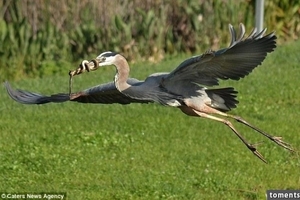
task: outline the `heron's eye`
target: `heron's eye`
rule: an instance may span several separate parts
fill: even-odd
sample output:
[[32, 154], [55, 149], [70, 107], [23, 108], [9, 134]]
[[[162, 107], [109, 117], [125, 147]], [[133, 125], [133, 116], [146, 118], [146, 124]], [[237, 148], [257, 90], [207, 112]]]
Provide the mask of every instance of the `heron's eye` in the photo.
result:
[[104, 61], [106, 60], [106, 57], [102, 57], [101, 60]]

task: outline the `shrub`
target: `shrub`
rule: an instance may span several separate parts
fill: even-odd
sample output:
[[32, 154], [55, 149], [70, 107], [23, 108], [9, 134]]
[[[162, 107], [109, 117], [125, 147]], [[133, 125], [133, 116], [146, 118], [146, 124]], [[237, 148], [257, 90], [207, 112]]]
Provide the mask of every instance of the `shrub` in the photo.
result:
[[[120, 52], [131, 61], [145, 59], [153, 61], [158, 61], [163, 58], [165, 54], [190, 53], [200, 53], [210, 48], [215, 49], [228, 44], [229, 39], [228, 28], [229, 22], [236, 27], [241, 22], [246, 25], [247, 30], [252, 29], [254, 25], [254, 0], [197, 0], [170, 0], [166, 1], [160, 0], [118, 0], [106, 1], [102, 0], [62, 1], [47, 0], [43, 1], [28, 0], [4, 1], [0, 2], [0, 10], [2, 15], [0, 19], [0, 76], [1, 80], [8, 79], [17, 79], [27, 76], [43, 76], [62, 72], [74, 67], [73, 63], [78, 63], [83, 59], [91, 59], [102, 51], [111, 50]], [[265, 25], [270, 30], [275, 30], [281, 42], [298, 39], [300, 28], [300, 6], [297, 1], [283, 0], [265, 0]]]

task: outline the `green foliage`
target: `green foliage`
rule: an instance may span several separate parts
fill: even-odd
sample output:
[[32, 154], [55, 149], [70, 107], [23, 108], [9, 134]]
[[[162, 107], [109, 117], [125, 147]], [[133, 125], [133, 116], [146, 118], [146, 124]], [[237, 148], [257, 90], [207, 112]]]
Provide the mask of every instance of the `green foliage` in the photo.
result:
[[286, 0], [278, 0], [274, 1], [267, 1], [265, 7], [266, 5], [266, 15], [265, 20], [270, 26], [272, 28], [276, 30], [278, 37], [287, 41], [291, 40], [295, 40], [299, 39], [300, 25], [300, 2], [296, 1]]
[[33, 36], [31, 32], [29, 24], [24, 17], [19, 23], [19, 21], [7, 23], [0, 19], [0, 25], [2, 28], [0, 39], [2, 44], [0, 48], [1, 56], [0, 73], [1, 71], [1, 80], [16, 78], [20, 78], [26, 74], [29, 76], [40, 76], [49, 75], [64, 71], [73, 66], [67, 64], [66, 60], [70, 59], [71, 52], [68, 47], [67, 36], [63, 33], [58, 32], [54, 26], [49, 23], [40, 30]]
[[[161, 60], [165, 55], [185, 53], [200, 53], [210, 48], [217, 49], [228, 44], [229, 39], [228, 28], [229, 23], [237, 27], [240, 22], [244, 23], [249, 33], [254, 25], [254, 1], [234, 0], [202, 0], [198, 1], [190, 0], [170, 0], [166, 1], [152, 0], [143, 1], [139, 0], [114, 0], [110, 1], [84, 0], [80, 2], [74, 1], [53, 1], [47, 0], [39, 2], [30, 0], [17, 1], [0, 1], [0, 80], [11, 79], [19, 79], [25, 76], [33, 77], [37, 76], [41, 77], [65, 71], [72, 68], [84, 59], [91, 59], [102, 51], [112, 50], [120, 52], [131, 61], [148, 60], [156, 62]], [[297, 1], [283, 0], [266, 0], [265, 7], [265, 24], [270, 31], [275, 30], [279, 38], [278, 43], [298, 39], [300, 30], [300, 5]]]
[[[258, 149], [270, 163], [265, 164], [255, 157], [224, 124], [205, 119], [187, 116], [175, 109], [154, 104], [134, 104], [125, 106], [117, 105], [97, 105], [73, 103], [49, 104], [38, 106], [22, 105], [11, 100], [2, 86], [0, 94], [1, 101], [0, 108], [1, 115], [0, 126], [0, 192], [67, 192], [67, 199], [230, 199], [265, 199], [266, 189], [300, 189], [299, 173], [300, 161], [298, 153], [290, 153], [246, 127], [232, 121], [238, 130], [252, 143], [259, 143]], [[266, 131], [277, 136], [281, 136], [298, 150], [300, 146], [299, 127], [300, 93], [298, 91], [299, 79], [300, 45], [299, 41], [290, 45], [280, 46], [256, 69], [248, 76], [238, 81], [222, 81], [221, 86], [234, 86], [238, 91], [239, 106], [230, 113], [239, 115]], [[23, 80], [11, 84], [15, 87], [45, 94], [50, 94], [68, 91], [68, 76], [51, 76], [47, 77]], [[187, 57], [182, 55], [167, 59], [155, 65], [148, 62], [138, 63], [132, 66], [132, 77], [144, 78], [151, 73], [171, 70]], [[112, 80], [115, 72], [112, 66], [74, 77], [74, 91], [79, 90]]]

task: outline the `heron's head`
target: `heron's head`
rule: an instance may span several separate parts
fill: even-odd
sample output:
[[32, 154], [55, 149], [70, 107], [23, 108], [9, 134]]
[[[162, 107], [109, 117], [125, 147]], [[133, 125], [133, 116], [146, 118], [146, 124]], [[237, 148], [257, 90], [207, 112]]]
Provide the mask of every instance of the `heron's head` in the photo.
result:
[[78, 75], [86, 71], [93, 71], [98, 69], [99, 67], [113, 65], [119, 60], [117, 59], [121, 59], [122, 56], [120, 54], [113, 52], [108, 51], [102, 53], [94, 59], [90, 61], [86, 60], [83, 60], [77, 69], [69, 72], [69, 74], [71, 77], [77, 75]]
[[96, 59], [99, 63], [99, 67], [104, 66], [113, 65], [115, 62], [117, 58], [118, 53], [107, 51], [102, 53], [98, 56], [97, 57]]

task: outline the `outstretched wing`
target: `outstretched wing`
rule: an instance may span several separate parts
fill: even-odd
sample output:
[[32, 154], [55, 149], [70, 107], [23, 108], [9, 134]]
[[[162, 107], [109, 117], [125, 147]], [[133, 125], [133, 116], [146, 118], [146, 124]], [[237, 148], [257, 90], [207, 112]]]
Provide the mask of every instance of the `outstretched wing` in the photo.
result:
[[[11, 88], [10, 84], [6, 81], [5, 86], [8, 93], [11, 98], [16, 101], [23, 104], [43, 104], [52, 102], [55, 103], [59, 103], [67, 101], [74, 101], [82, 103], [91, 103], [108, 104], [117, 103], [121, 104], [140, 103], [147, 103], [152, 102], [147, 100], [141, 100], [133, 99], [123, 94], [117, 90], [113, 82], [108, 83], [99, 85], [70, 95], [69, 94], [61, 93], [48, 96], [43, 95], [36, 93], [18, 89], [15, 90]], [[133, 84], [137, 84], [140, 82], [135, 79], [128, 79], [128, 83]]]
[[25, 104], [43, 104], [52, 102], [56, 102], [54, 103], [69, 101], [70, 99], [69, 95], [65, 94], [57, 94], [49, 96], [46, 96], [36, 93], [18, 89], [15, 90], [13, 89], [12, 88], [8, 82], [5, 82], [5, 86], [9, 96], [14, 100], [20, 103]]
[[230, 47], [215, 51], [208, 51], [202, 55], [193, 57], [184, 61], [166, 77], [162, 85], [166, 87], [174, 85], [179, 82], [184, 83], [196, 83], [208, 86], [218, 85], [218, 79], [228, 79], [239, 80], [247, 75], [256, 67], [262, 63], [268, 53], [272, 52], [276, 46], [276, 37], [274, 32], [264, 36], [266, 29], [258, 33], [257, 33], [255, 28], [248, 37], [244, 39], [245, 32], [245, 28], [243, 24], [240, 24], [240, 33], [238, 37], [232, 25], [229, 25], [230, 32], [232, 37]]

